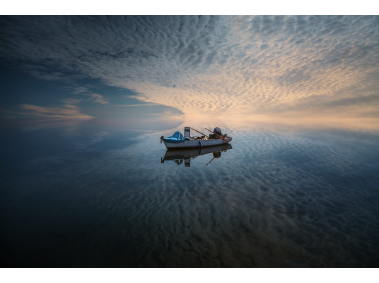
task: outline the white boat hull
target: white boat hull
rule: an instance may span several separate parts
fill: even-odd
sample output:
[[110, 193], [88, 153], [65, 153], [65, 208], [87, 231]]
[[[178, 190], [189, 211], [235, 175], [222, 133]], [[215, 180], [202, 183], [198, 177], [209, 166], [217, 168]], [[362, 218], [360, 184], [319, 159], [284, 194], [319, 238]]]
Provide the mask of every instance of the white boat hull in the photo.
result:
[[[211, 140], [185, 140], [184, 142], [178, 143], [172, 143], [164, 142], [165, 145], [167, 149], [189, 148], [205, 147], [214, 146], [225, 144], [227, 144], [227, 142], [221, 139], [213, 139]], [[229, 137], [225, 139], [229, 142], [233, 139]]]

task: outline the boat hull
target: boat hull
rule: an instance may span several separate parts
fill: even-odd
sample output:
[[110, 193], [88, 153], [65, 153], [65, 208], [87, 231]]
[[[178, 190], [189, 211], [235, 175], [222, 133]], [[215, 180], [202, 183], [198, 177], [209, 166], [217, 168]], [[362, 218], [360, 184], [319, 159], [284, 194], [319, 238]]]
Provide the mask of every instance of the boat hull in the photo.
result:
[[[225, 144], [227, 144], [227, 142], [221, 139], [215, 139], [213, 140], [186, 140], [180, 143], [172, 143], [164, 142], [165, 145], [167, 149], [171, 149], [188, 148], [196, 148], [214, 146]], [[226, 139], [229, 143], [232, 139], [233, 138], [226, 138]]]

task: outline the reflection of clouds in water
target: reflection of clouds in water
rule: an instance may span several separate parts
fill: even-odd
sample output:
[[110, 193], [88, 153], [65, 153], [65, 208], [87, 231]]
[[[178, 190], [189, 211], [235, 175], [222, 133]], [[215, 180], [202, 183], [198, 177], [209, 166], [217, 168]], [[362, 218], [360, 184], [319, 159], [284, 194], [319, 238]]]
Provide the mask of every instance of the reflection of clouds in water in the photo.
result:
[[72, 222], [70, 230], [79, 233], [91, 226], [89, 236], [82, 238], [76, 235], [64, 249], [87, 248], [92, 257], [83, 258], [81, 264], [96, 265], [107, 264], [117, 266], [286, 266], [374, 266], [379, 248], [375, 238], [379, 230], [376, 186], [378, 166], [378, 150], [375, 141], [367, 139], [363, 141], [315, 132], [298, 132], [262, 131], [246, 132], [240, 131], [234, 134], [233, 149], [208, 167], [204, 167], [210, 156], [200, 156], [192, 162], [191, 167], [178, 166], [172, 162], [161, 164], [159, 159], [165, 152], [164, 145], [159, 143], [161, 133], [144, 135], [135, 138], [136, 143], [131, 146], [109, 150], [104, 154], [85, 159], [72, 156], [62, 165], [46, 164], [46, 168], [39, 168], [39, 172], [21, 177], [17, 185], [46, 193], [49, 199], [58, 198], [69, 204], [66, 212]]

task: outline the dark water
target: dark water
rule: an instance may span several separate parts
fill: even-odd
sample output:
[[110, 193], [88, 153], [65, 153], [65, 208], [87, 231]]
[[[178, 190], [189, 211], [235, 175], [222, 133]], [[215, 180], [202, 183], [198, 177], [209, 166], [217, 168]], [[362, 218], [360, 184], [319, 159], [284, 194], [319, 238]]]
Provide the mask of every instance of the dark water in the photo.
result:
[[174, 133], [172, 129], [159, 132], [125, 131], [120, 128], [80, 128], [72, 130], [53, 128], [28, 131], [7, 128], [1, 130], [1, 193], [0, 197], [1, 225], [2, 267], [379, 267], [379, 134], [342, 130], [311, 130], [286, 127], [251, 126], [233, 133], [232, 148], [194, 154], [165, 158], [166, 150], [158, 137]]

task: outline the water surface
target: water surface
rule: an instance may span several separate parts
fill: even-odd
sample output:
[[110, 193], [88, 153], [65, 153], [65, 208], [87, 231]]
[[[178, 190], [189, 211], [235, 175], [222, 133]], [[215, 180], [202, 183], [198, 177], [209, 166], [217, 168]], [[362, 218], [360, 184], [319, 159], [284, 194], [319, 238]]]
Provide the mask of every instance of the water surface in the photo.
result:
[[161, 135], [168, 136], [176, 130], [183, 130], [184, 124], [177, 128], [155, 131], [138, 131], [112, 127], [45, 128], [29, 131], [13, 128], [1, 129], [1, 235], [3, 267], [379, 267], [379, 245], [377, 240], [379, 233], [379, 141], [377, 133], [342, 130], [297, 128], [288, 126], [248, 125], [233, 133], [233, 141], [230, 149], [165, 160], [166, 148], [158, 141]]

